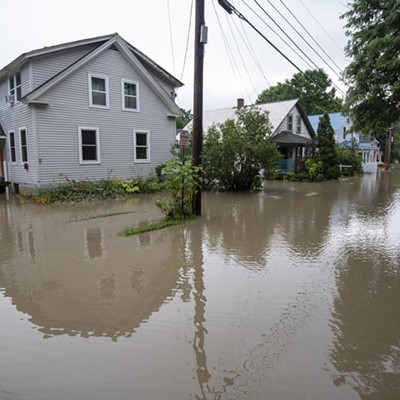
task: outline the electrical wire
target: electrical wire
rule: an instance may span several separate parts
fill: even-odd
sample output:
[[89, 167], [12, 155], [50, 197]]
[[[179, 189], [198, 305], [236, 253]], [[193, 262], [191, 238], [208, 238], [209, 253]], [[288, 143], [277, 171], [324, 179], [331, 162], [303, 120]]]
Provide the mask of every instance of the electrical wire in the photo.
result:
[[239, 69], [233, 56], [233, 53], [230, 46], [222, 26], [222, 24], [218, 15], [215, 5], [214, 1], [212, 1], [213, 8], [215, 13], [220, 30], [221, 34], [228, 57], [232, 70], [235, 76], [236, 80], [240, 80], [245, 91], [249, 100], [251, 97], [244, 82], [244, 81]]
[[185, 70], [186, 63], [188, 51], [190, 36], [192, 22], [193, 8], [194, 0], [192, 0], [191, 3], [189, 19], [188, 30], [184, 58], [180, 79], [182, 82], [184, 72]]
[[239, 20], [242, 29], [243, 35], [237, 26], [235, 20], [232, 20], [241, 38], [254, 62], [258, 68], [261, 74], [265, 80], [268, 86], [271, 87], [271, 85], [263, 70], [249, 39], [243, 25], [242, 20]]
[[173, 65], [174, 75], [176, 75], [175, 58], [174, 53], [174, 49], [172, 35], [171, 15], [170, 12], [170, 4], [169, 0], [167, 0], [168, 17], [169, 25], [170, 43], [172, 59]]
[[[274, 9], [285, 21], [303, 40], [311, 49], [328, 67], [330, 69], [337, 75], [340, 80], [341, 77], [332, 67], [314, 48], [304, 37], [291, 23], [282, 13], [270, 0], [266, 0]], [[291, 12], [290, 13], [293, 15]]]
[[[280, 0], [281, 2], [293, 17], [305, 31], [308, 35], [319, 48], [338, 69], [342, 74], [343, 72], [342, 70], [329, 55], [319, 44], [306, 28], [286, 5], [282, 0]], [[314, 19], [318, 24], [331, 39], [335, 44], [339, 47], [337, 44], [330, 36], [327, 32], [319, 23], [313, 16], [301, 0], [300, 1], [300, 2], [303, 6]]]
[[319, 68], [314, 62], [290, 37], [280, 26], [266, 11], [259, 3], [255, 0], [256, 3], [261, 9], [284, 34], [308, 60], [307, 62], [287, 41], [280, 36], [278, 32], [271, 27], [253, 8], [251, 8], [245, 0], [242, 0], [245, 5], [268, 27], [274, 34], [278, 36], [280, 40], [288, 46], [302, 61], [306, 63], [308, 67], [312, 69], [315, 68]]
[[256, 97], [258, 96], [257, 89], [256, 89], [250, 74], [249, 73], [246, 63], [243, 58], [242, 54], [239, 47], [235, 36], [231, 25], [229, 20], [227, 14], [225, 14], [229, 28], [233, 38], [234, 42], [236, 46], [236, 49], [242, 62], [244, 69], [253, 88]]
[[328, 93], [315, 81], [306, 74], [287, 56], [275, 45], [271, 41], [253, 24], [239, 11], [232, 5], [226, 0], [218, 0], [219, 4], [230, 14], [234, 13], [236, 16], [244, 21], [251, 27], [275, 50], [287, 61], [296, 69], [308, 80], [321, 90], [322, 93], [341, 106], [341, 104], [333, 97]]

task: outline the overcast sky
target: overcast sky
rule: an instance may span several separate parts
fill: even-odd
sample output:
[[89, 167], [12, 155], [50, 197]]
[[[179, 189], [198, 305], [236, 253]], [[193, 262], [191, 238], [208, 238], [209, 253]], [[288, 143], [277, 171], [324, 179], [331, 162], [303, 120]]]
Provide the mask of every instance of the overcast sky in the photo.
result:
[[[25, 52], [44, 47], [116, 32], [125, 39], [183, 82], [185, 86], [179, 90], [177, 100], [180, 107], [192, 110], [193, 96], [193, 61], [194, 5], [186, 63], [183, 69], [188, 35], [192, 0], [114, 0], [106, 2], [84, 0], [0, 0], [3, 17], [0, 26], [1, 47], [0, 58], [0, 69]], [[205, 0], [208, 40], [204, 62], [204, 108], [207, 110], [235, 106], [237, 97], [243, 97], [246, 104], [254, 103], [259, 93], [271, 85], [290, 79], [297, 70], [248, 25], [233, 15], [228, 15], [218, 4], [218, 0]], [[231, 0], [231, 3], [303, 71], [311, 67], [282, 42], [267, 26], [265, 22], [277, 32], [314, 68], [313, 64], [297, 49], [296, 45], [319, 67], [324, 69], [339, 88], [346, 90], [336, 75], [347, 65], [343, 49], [347, 41], [343, 30], [344, 21], [338, 17], [346, 11], [346, 0], [256, 0], [272, 18], [264, 13], [254, 0]], [[314, 48], [315, 53], [273, 8], [271, 3]], [[292, 12], [308, 32], [293, 18], [288, 9]], [[327, 56], [318, 46], [323, 48]]]

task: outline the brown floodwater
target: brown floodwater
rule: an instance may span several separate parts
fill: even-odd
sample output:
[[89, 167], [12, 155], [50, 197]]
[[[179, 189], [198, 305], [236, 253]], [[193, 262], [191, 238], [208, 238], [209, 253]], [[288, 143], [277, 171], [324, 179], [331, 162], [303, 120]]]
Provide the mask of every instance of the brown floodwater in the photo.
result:
[[142, 195], [133, 199], [89, 204], [39, 206], [0, 194], [0, 400], [156, 400], [198, 400], [269, 399], [273, 400], [400, 399], [400, 170], [387, 173], [319, 184], [268, 182], [261, 193], [239, 194], [203, 193], [203, 217], [187, 224], [127, 238], [117, 235], [122, 229], [157, 219], [161, 216], [154, 204], [155, 196]]

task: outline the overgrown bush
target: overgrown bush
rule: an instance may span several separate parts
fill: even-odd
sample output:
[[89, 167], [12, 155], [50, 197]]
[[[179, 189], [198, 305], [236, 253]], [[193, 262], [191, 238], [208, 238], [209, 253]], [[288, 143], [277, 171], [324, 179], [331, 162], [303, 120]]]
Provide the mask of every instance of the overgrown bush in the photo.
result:
[[30, 196], [33, 202], [39, 204], [46, 204], [62, 202], [77, 202], [101, 200], [109, 198], [118, 198], [128, 196], [137, 193], [152, 193], [162, 189], [162, 184], [157, 180], [156, 176], [151, 176], [147, 179], [138, 178], [126, 179], [116, 178], [104, 179], [97, 181], [84, 180], [76, 181], [65, 176], [65, 183], [51, 189], [43, 191], [35, 195]]
[[167, 219], [183, 219], [193, 215], [192, 207], [193, 201], [193, 196], [196, 192], [201, 184], [201, 169], [192, 165], [191, 159], [186, 159], [183, 161], [176, 159], [172, 159], [167, 161], [161, 171], [161, 175], [166, 177], [166, 188], [171, 197], [168, 201], [160, 199], [156, 201], [156, 204], [161, 210]]
[[275, 165], [279, 155], [276, 145], [270, 141], [271, 129], [267, 113], [261, 111], [254, 107], [246, 107], [236, 111], [236, 120], [228, 120], [224, 123], [212, 126], [208, 131], [204, 141], [203, 152], [204, 183], [206, 188], [212, 190], [237, 191], [247, 191], [260, 187], [263, 179], [260, 172], [267, 174], [275, 170]]
[[362, 162], [361, 156], [359, 155], [354, 147], [349, 148], [345, 148], [339, 147], [337, 151], [339, 164], [346, 165], [352, 165], [352, 174], [361, 174], [363, 173]]

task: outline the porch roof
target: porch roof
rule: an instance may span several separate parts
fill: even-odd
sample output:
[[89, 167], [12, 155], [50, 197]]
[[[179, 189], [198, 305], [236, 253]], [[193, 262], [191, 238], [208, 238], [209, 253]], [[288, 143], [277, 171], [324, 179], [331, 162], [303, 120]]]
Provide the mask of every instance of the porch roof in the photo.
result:
[[312, 143], [312, 139], [287, 131], [283, 131], [271, 138], [272, 142], [283, 145], [284, 144], [288, 145], [289, 144], [295, 145], [302, 144], [304, 145]]

